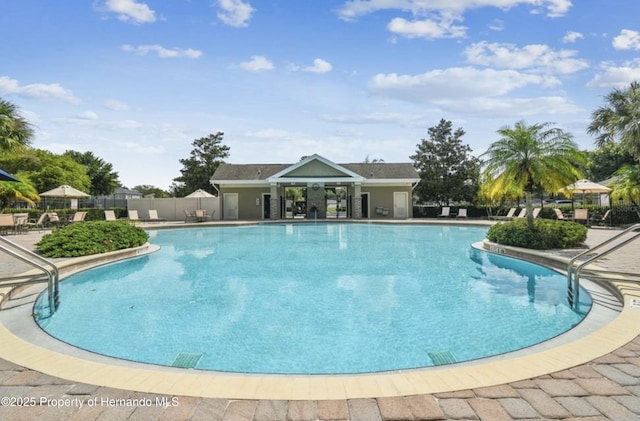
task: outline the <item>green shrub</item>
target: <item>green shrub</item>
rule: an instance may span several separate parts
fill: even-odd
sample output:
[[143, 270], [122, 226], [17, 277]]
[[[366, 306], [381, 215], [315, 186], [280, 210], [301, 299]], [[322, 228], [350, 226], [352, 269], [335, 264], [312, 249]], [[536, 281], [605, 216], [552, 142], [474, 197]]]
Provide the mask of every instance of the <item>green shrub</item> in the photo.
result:
[[529, 229], [525, 220], [517, 220], [509, 222], [496, 224], [489, 229], [487, 233], [487, 238], [491, 241], [500, 244], [533, 249], [575, 248], [583, 244], [586, 239], [587, 233], [587, 228], [581, 224], [567, 221], [559, 221], [544, 219], [536, 219], [534, 222], [534, 230]]
[[148, 239], [148, 235], [142, 228], [134, 226], [127, 222], [86, 221], [88, 222], [74, 224], [55, 230], [51, 233], [44, 235], [36, 245], [36, 250], [44, 256], [52, 258], [63, 257], [76, 257], [102, 253], [140, 246], [146, 243]]

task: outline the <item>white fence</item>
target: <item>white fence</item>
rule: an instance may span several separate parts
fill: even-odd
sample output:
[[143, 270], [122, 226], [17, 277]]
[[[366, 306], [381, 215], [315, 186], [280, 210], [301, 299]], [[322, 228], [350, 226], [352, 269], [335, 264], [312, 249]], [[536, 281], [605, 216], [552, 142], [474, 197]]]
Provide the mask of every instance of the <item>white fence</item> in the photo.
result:
[[147, 219], [149, 210], [157, 210], [158, 217], [170, 221], [174, 221], [185, 220], [185, 210], [193, 213], [197, 210], [206, 210], [207, 214], [208, 220], [220, 220], [220, 201], [218, 197], [211, 198], [153, 198], [127, 199], [127, 209], [132, 210], [137, 210], [140, 218]]

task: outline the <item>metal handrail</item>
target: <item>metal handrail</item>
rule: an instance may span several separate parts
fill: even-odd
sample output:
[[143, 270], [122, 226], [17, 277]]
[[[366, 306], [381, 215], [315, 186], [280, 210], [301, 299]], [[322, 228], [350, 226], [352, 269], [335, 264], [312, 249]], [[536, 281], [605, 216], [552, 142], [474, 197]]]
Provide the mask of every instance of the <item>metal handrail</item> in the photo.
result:
[[[29, 265], [44, 272], [48, 279], [48, 298], [51, 315], [57, 310], [59, 302], [59, 272], [58, 268], [54, 263], [30, 250], [15, 243], [1, 236], [0, 237], [0, 250]], [[23, 285], [35, 282], [32, 278], [32, 280], [28, 280], [4, 282], [5, 285]], [[25, 256], [12, 249], [16, 249], [25, 254]], [[46, 267], [49, 265], [50, 269]]]
[[640, 236], [640, 232], [625, 240], [614, 245], [601, 253], [597, 253], [580, 264], [574, 269], [574, 263], [579, 259], [589, 254], [593, 253], [597, 250], [617, 240], [621, 237], [640, 228], [640, 224], [634, 224], [616, 235], [577, 255], [569, 261], [567, 269], [567, 280], [568, 298], [570, 305], [576, 307], [579, 299], [579, 277], [581, 272], [584, 267], [635, 240]]

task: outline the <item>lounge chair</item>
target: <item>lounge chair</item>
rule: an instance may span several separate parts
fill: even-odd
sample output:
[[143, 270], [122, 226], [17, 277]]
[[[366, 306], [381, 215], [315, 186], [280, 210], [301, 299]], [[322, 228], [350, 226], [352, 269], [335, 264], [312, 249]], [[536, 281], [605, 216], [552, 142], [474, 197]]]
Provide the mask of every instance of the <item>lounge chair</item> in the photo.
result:
[[157, 222], [166, 221], [166, 219], [158, 217], [157, 210], [148, 210], [149, 219], [147, 220], [150, 222]]
[[534, 219], [538, 217], [541, 212], [542, 208], [534, 208], [533, 211], [533, 217]]
[[511, 208], [510, 208], [507, 214], [500, 216], [502, 215], [489, 216], [489, 219], [498, 220], [509, 220], [513, 219], [516, 212], [517, 208], [513, 207]]
[[105, 210], [104, 212], [105, 220], [108, 221], [116, 221], [117, 219], [114, 211], [112, 210]]
[[515, 218], [522, 219], [526, 217], [526, 208], [522, 208], [518, 214]]
[[587, 226], [589, 222], [588, 209], [575, 209], [574, 214], [574, 221], [577, 222], [583, 223]]
[[568, 220], [560, 209], [556, 208], [554, 208], [554, 210], [556, 217], [557, 220], [561, 220], [566, 221]]
[[48, 214], [46, 213], [42, 213], [37, 220], [35, 219], [28, 221], [26, 224], [27, 227], [32, 227], [40, 229], [38, 230], [42, 232], [45, 228], [45, 221], [48, 216]]
[[458, 214], [457, 214], [456, 218], [466, 218], [468, 217], [467, 213], [467, 209], [466, 208], [462, 208], [458, 210]]
[[598, 220], [598, 224], [609, 225], [611, 224], [611, 216], [612, 210], [610, 209], [605, 212], [605, 213], [602, 217], [602, 218]]
[[128, 210], [128, 219], [131, 221], [139, 221], [140, 219], [137, 210]]
[[73, 217], [69, 222], [72, 223], [84, 222], [87, 212], [75, 212], [74, 216]]
[[442, 207], [441, 213], [437, 216], [442, 217], [449, 217], [450, 215], [450, 207]]

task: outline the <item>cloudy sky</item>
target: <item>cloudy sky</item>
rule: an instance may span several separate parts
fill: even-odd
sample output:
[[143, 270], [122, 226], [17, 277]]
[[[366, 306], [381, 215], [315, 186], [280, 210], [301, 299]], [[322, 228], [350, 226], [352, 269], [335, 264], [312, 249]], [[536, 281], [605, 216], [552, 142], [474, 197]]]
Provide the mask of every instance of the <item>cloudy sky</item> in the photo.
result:
[[37, 130], [33, 146], [61, 154], [64, 150], [89, 151], [114, 165], [124, 186], [148, 184], [167, 189], [182, 167], [177, 159], [189, 157], [192, 140], [223, 130], [233, 163], [296, 163], [302, 156], [317, 153], [336, 163], [361, 162], [366, 158], [405, 163], [432, 126], [444, 118], [467, 131], [464, 140], [478, 156], [496, 139], [496, 129], [523, 119], [529, 123], [552, 122], [573, 134], [581, 149], [593, 149], [593, 140], [584, 132], [591, 114], [608, 92], [640, 78], [640, 2], [636, 0], [70, 0], [21, 0], [3, 2], [0, 29], [3, 46], [0, 58], [0, 97], [16, 104]]

